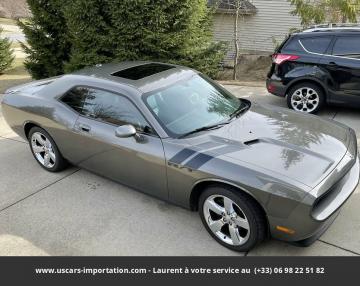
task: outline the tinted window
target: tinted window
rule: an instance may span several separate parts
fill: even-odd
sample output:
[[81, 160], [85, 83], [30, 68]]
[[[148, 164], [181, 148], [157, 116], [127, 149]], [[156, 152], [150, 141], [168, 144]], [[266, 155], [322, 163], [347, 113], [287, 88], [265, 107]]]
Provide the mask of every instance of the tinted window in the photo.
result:
[[101, 90], [82, 87], [76, 87], [62, 97], [62, 101], [81, 114], [88, 117], [114, 124], [118, 126], [128, 124], [134, 125], [137, 129], [142, 131], [144, 130], [150, 132], [150, 128], [148, 124], [137, 108], [127, 99], [125, 97], [105, 91]]
[[333, 48], [333, 54], [336, 55], [340, 56], [345, 55], [349, 56], [354, 55], [359, 55], [360, 53], [360, 37], [339, 37], [336, 41]]
[[298, 38], [291, 38], [284, 46], [284, 48], [282, 50], [283, 54], [286, 51], [303, 51], [303, 50], [299, 42]]
[[62, 97], [61, 100], [76, 111], [80, 113], [82, 113], [82, 109], [86, 98], [86, 93], [85, 89], [77, 88], [73, 88], [75, 89], [70, 90], [67, 94]]
[[324, 54], [327, 50], [332, 39], [331, 37], [318, 37], [314, 38], [304, 38], [300, 40], [303, 45], [307, 51], [314, 53]]
[[150, 63], [152, 64], [146, 64], [137, 66], [123, 70], [116, 72], [111, 75], [115, 76], [133, 80], [137, 80], [158, 73], [168, 70], [175, 67], [169, 65], [154, 63]]

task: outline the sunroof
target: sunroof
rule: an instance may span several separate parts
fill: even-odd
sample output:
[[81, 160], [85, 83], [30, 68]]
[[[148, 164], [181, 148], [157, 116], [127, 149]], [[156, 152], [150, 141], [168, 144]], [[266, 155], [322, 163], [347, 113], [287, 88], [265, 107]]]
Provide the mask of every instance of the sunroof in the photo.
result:
[[150, 64], [145, 64], [133, 67], [116, 72], [110, 75], [115, 76], [133, 80], [137, 80], [168, 70], [174, 68], [174, 66], [164, 64], [156, 63], [148, 63]]

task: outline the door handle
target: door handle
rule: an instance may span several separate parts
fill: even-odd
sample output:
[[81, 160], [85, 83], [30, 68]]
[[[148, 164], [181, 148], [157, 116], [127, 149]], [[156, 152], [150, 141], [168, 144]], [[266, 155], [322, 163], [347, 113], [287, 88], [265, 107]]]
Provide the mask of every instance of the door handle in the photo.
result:
[[332, 66], [339, 66], [334, 62], [329, 62], [329, 65]]
[[79, 123], [81, 124], [77, 125], [79, 126], [79, 130], [85, 132], [90, 132], [91, 128], [89, 125]]

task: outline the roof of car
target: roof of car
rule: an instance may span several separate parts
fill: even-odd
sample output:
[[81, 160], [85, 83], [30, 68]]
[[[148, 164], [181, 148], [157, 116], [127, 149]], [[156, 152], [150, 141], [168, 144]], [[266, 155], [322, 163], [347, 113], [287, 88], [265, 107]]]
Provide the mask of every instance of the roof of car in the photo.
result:
[[117, 63], [100, 64], [82, 69], [73, 73], [75, 75], [79, 75], [93, 77], [131, 86], [139, 90], [143, 93], [169, 85], [187, 75], [196, 73], [192, 69], [176, 65], [157, 62], [143, 61], [129, 61], [125, 62]]
[[321, 25], [317, 25], [307, 28], [303, 30], [296, 31], [294, 34], [298, 34], [302, 35], [311, 36], [329, 35], [338, 34], [350, 34], [354, 35], [354, 34], [358, 36], [358, 34], [356, 34], [360, 32], [360, 26], [356, 24], [327, 24], [323, 24]]

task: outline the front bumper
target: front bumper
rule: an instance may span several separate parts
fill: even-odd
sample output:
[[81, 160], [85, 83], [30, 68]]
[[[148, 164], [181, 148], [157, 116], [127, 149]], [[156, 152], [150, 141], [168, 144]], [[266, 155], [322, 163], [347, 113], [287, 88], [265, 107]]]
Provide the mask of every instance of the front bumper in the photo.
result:
[[340, 209], [339, 209], [328, 219], [323, 223], [313, 235], [305, 239], [293, 242], [291, 243], [297, 246], [302, 246], [304, 247], [309, 246], [322, 236], [322, 234], [326, 232], [326, 231], [332, 224], [340, 213]]
[[[297, 242], [302, 245], [309, 245], [322, 235], [332, 223], [340, 212], [341, 207], [347, 200], [355, 190], [359, 182], [360, 174], [360, 161], [358, 156], [356, 155], [355, 163], [352, 166], [343, 177], [339, 180], [322, 196], [315, 200], [315, 205], [311, 194], [305, 198], [303, 202], [298, 204], [298, 205], [286, 219], [273, 217], [269, 217], [270, 231], [272, 238], [279, 239], [291, 242]], [[284, 226], [295, 231], [291, 234], [281, 232], [276, 229], [277, 226]], [[334, 172], [339, 171], [335, 169]]]
[[320, 221], [324, 221], [340, 208], [346, 201], [351, 195], [356, 188], [359, 182], [360, 166], [359, 162], [359, 158], [357, 158], [355, 163], [348, 173], [340, 180], [334, 185], [330, 189], [330, 190], [318, 198], [313, 208], [312, 212], [312, 216], [315, 220]]

